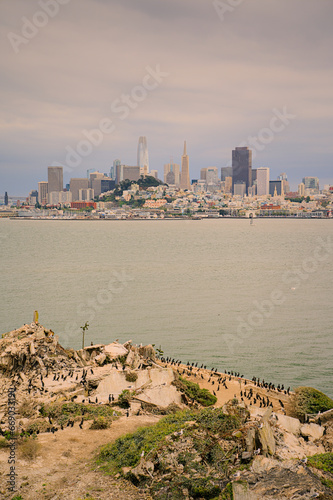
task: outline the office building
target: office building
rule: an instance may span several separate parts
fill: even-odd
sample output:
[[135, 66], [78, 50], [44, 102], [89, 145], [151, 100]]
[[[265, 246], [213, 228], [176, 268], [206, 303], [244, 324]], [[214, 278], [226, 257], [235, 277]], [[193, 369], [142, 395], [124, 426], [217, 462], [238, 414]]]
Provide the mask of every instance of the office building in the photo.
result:
[[232, 168], [233, 188], [236, 183], [245, 183], [246, 187], [246, 193], [248, 190], [248, 188], [252, 186], [252, 151], [247, 147], [236, 147], [232, 152]]
[[110, 177], [112, 180], [116, 180], [116, 173], [117, 165], [121, 165], [121, 160], [119, 159], [117, 159], [113, 161], [113, 164], [110, 170]]
[[282, 181], [284, 194], [289, 193], [290, 191], [290, 186], [288, 181], [287, 174], [286, 173], [282, 173], [278, 176], [278, 180], [280, 180]]
[[72, 193], [69, 191], [54, 191], [48, 193], [48, 203], [51, 205], [68, 204], [72, 202]]
[[94, 201], [94, 190], [90, 188], [82, 189], [83, 188], [79, 189], [79, 199], [77, 200], [72, 200], [75, 201]]
[[137, 153], [137, 164], [140, 168], [140, 174], [143, 175], [147, 175], [149, 172], [149, 158], [148, 153], [147, 140], [145, 136], [140, 136], [142, 137], [139, 137]]
[[269, 194], [272, 196], [284, 196], [283, 185], [283, 181], [281, 180], [271, 180], [273, 181], [269, 181]]
[[79, 201], [79, 190], [82, 189], [88, 189], [89, 187], [89, 179], [85, 178], [71, 178], [70, 181], [70, 191], [72, 194], [72, 201]]
[[103, 176], [103, 178], [97, 178], [91, 181], [90, 186], [90, 187], [94, 192], [94, 196], [100, 196], [101, 194], [111, 190], [115, 188], [115, 181], [109, 178]]
[[155, 178], [156, 179], [158, 179], [158, 171], [156, 170], [151, 170], [149, 174], [151, 176]]
[[267, 196], [269, 193], [269, 168], [262, 167], [257, 169], [256, 175], [257, 179], [256, 178], [257, 184], [257, 196]]
[[305, 186], [303, 182], [298, 185], [298, 194], [300, 197], [304, 197], [305, 195]]
[[224, 183], [224, 192], [227, 193], [232, 193], [232, 177], [230, 176], [231, 177], [226, 177]]
[[232, 179], [232, 167], [222, 167], [221, 170], [221, 181], [225, 181], [227, 177], [231, 177]]
[[244, 182], [237, 182], [235, 183], [234, 184], [234, 194], [235, 196], [239, 196], [244, 197], [246, 194], [246, 183]]
[[180, 188], [184, 190], [189, 190], [191, 185], [190, 186], [189, 165], [189, 157], [187, 154], [186, 145], [186, 141], [184, 141], [184, 150], [181, 161], [181, 169], [180, 184]]
[[54, 192], [59, 192], [63, 190], [63, 167], [48, 167], [48, 191], [49, 193]]
[[5, 192], [4, 199], [4, 205], [7, 206], [8, 206], [8, 194], [9, 193]]
[[117, 165], [116, 172], [116, 183], [118, 184], [126, 179], [132, 181], [137, 181], [139, 180], [141, 176], [140, 172], [140, 168], [139, 166]]
[[48, 202], [48, 182], [42, 181], [40, 182], [38, 182], [38, 203], [42, 206], [46, 205]]
[[169, 185], [174, 185], [179, 186], [180, 182], [180, 164], [175, 164], [172, 160], [169, 164], [165, 164], [164, 167], [164, 182], [168, 184]]
[[36, 205], [36, 204], [38, 201], [38, 191], [36, 190], [31, 190], [29, 194], [28, 201], [29, 205]]
[[319, 179], [316, 177], [304, 177], [302, 180], [303, 183], [305, 187], [305, 190], [310, 189], [308, 190], [313, 190], [313, 193], [317, 192], [318, 194], [319, 192]]

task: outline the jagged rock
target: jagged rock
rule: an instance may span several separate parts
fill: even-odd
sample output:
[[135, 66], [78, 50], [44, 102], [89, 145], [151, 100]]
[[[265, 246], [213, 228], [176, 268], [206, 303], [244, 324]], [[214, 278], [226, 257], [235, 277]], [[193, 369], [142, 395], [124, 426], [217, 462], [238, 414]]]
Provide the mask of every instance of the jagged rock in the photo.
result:
[[301, 425], [300, 421], [296, 418], [293, 418], [285, 415], [279, 414], [277, 414], [278, 422], [279, 426], [283, 428], [285, 430], [289, 432], [294, 434], [295, 436], [299, 436], [300, 432]]
[[149, 461], [147, 461], [142, 457], [140, 460], [139, 464], [134, 468], [130, 470], [129, 474], [134, 476], [137, 481], [139, 482], [144, 481], [149, 478], [151, 478], [154, 471], [154, 466], [153, 462]]
[[255, 449], [255, 441], [256, 433], [254, 428], [252, 427], [248, 429], [247, 433], [246, 438], [245, 437], [246, 443], [247, 451], [252, 454]]
[[139, 354], [145, 359], [149, 359], [155, 361], [156, 357], [155, 356], [155, 351], [152, 345], [147, 345], [139, 348]]
[[106, 359], [106, 354], [104, 353], [102, 353], [95, 357], [95, 361], [98, 365], [102, 366]]
[[268, 455], [274, 455], [276, 449], [274, 435], [272, 429], [270, 425], [266, 420], [262, 425], [262, 427], [258, 429], [258, 435], [261, 446], [262, 453], [267, 456]]
[[232, 486], [233, 492], [233, 499], [236, 500], [259, 500], [257, 496], [249, 491], [249, 486], [247, 483], [233, 482]]
[[317, 440], [321, 438], [323, 436], [324, 432], [324, 427], [321, 426], [313, 423], [309, 423], [311, 424], [304, 424], [300, 429], [301, 435], [309, 438], [312, 440]]

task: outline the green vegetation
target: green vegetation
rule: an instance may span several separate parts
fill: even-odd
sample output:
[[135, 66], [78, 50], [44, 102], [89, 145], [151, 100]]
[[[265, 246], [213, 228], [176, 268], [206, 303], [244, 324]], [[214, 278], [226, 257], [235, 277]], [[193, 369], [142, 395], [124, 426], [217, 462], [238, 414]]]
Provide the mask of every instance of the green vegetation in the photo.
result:
[[0, 438], [0, 449], [9, 447], [10, 445], [9, 441], [7, 440], [9, 439], [4, 438]]
[[106, 429], [110, 427], [110, 421], [108, 420], [103, 416], [100, 416], [96, 418], [98, 419], [94, 419], [93, 423], [91, 424], [90, 429], [95, 430]]
[[187, 397], [196, 401], [200, 404], [205, 407], [211, 406], [215, 404], [218, 399], [213, 395], [206, 389], [201, 389], [198, 384], [192, 382], [181, 377], [173, 382], [177, 389], [184, 393]]
[[40, 410], [42, 416], [51, 417], [53, 424], [66, 425], [69, 419], [77, 418], [77, 420], [83, 417], [85, 421], [100, 417], [104, 417], [110, 421], [114, 420], [116, 418], [113, 414], [115, 409], [107, 405], [87, 405], [80, 403], [70, 402], [72, 403], [52, 403], [48, 405], [43, 405]]
[[[98, 459], [100, 464], [104, 464], [103, 468], [107, 471], [121, 472], [122, 467], [133, 467], [137, 465], [143, 451], [145, 457], [152, 456], [153, 452], [160, 449], [166, 443], [165, 438], [172, 435], [172, 439], [180, 439], [175, 433], [182, 430], [182, 434], [189, 435], [199, 429], [201, 433], [210, 433], [210, 436], [204, 439], [197, 437], [193, 441], [196, 452], [203, 455], [206, 462], [219, 464], [221, 461], [221, 457], [226, 454], [220, 449], [216, 435], [225, 437], [227, 435], [231, 437], [232, 432], [242, 424], [242, 420], [241, 416], [224, 414], [222, 409], [205, 409], [200, 411], [180, 411], [162, 418], [158, 423], [153, 426], [139, 429], [134, 434], [129, 434], [117, 439], [114, 443], [109, 444], [102, 448]], [[180, 458], [184, 465], [187, 461], [192, 462], [191, 454], [181, 453]]]
[[135, 382], [138, 378], [138, 376], [136, 372], [127, 372], [125, 376], [126, 381], [131, 382]]
[[308, 457], [308, 465], [310, 465], [320, 470], [333, 474], [333, 453], [325, 453], [323, 454], [319, 454]]
[[118, 406], [122, 407], [120, 408], [125, 408], [125, 409], [130, 407], [130, 400], [131, 400], [134, 393], [132, 393], [128, 390], [123, 390], [121, 394], [119, 395], [118, 400]]
[[315, 414], [319, 412], [323, 412], [329, 410], [333, 408], [333, 400], [323, 393], [313, 388], [309, 387], [299, 387], [295, 389], [294, 404], [294, 410], [297, 417], [303, 420], [306, 414]]

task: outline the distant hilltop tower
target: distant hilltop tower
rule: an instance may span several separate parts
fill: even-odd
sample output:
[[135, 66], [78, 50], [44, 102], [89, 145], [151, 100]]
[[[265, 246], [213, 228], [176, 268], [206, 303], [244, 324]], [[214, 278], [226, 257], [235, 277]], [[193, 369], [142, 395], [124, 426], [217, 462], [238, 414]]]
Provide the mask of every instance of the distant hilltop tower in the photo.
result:
[[189, 164], [189, 156], [187, 155], [186, 146], [186, 141], [184, 141], [184, 150], [181, 161], [181, 171], [180, 188], [184, 190], [186, 189], [189, 190], [190, 188]]
[[140, 175], [148, 175], [149, 173], [149, 158], [148, 153], [147, 140], [145, 136], [140, 136], [139, 139], [138, 143], [137, 158], [137, 164], [140, 168]]

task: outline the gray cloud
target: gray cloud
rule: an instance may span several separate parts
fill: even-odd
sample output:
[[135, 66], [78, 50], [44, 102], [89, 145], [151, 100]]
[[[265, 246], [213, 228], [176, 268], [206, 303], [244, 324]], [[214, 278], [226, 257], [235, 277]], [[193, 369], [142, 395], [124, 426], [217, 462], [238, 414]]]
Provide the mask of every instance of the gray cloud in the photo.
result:
[[[115, 121], [116, 129], [77, 169], [74, 176], [85, 175], [86, 168], [95, 168], [107, 172], [114, 158], [119, 157], [125, 162], [135, 163], [138, 136], [147, 135], [151, 164], [162, 174], [163, 164], [173, 157], [180, 160], [183, 139], [187, 139], [192, 178], [198, 177], [200, 168], [212, 165], [223, 166], [230, 162], [232, 148], [268, 125], [273, 109], [285, 107], [298, 117], [256, 157], [256, 166], [270, 166], [273, 176], [286, 170], [294, 185], [305, 175], [316, 175], [332, 182], [332, 102], [333, 74], [331, 62], [333, 3], [323, 0], [246, 0], [226, 14], [223, 23], [209, 0], [144, 0], [140, 1], [70, 0], [67, 5], [61, 5], [58, 14], [15, 54], [8, 38], [8, 32], [21, 33], [23, 15], [31, 20], [40, 7], [36, 1], [18, 0], [0, 4], [0, 18], [2, 74], [1, 81], [1, 140], [0, 189], [16, 194], [25, 194], [46, 178], [46, 167], [51, 163], [64, 161], [67, 144], [73, 147], [82, 139], [82, 130], [96, 127], [102, 117], [109, 117]], [[154, 67], [158, 65], [170, 75], [122, 122], [110, 109], [111, 102], [141, 83], [148, 65]]]

